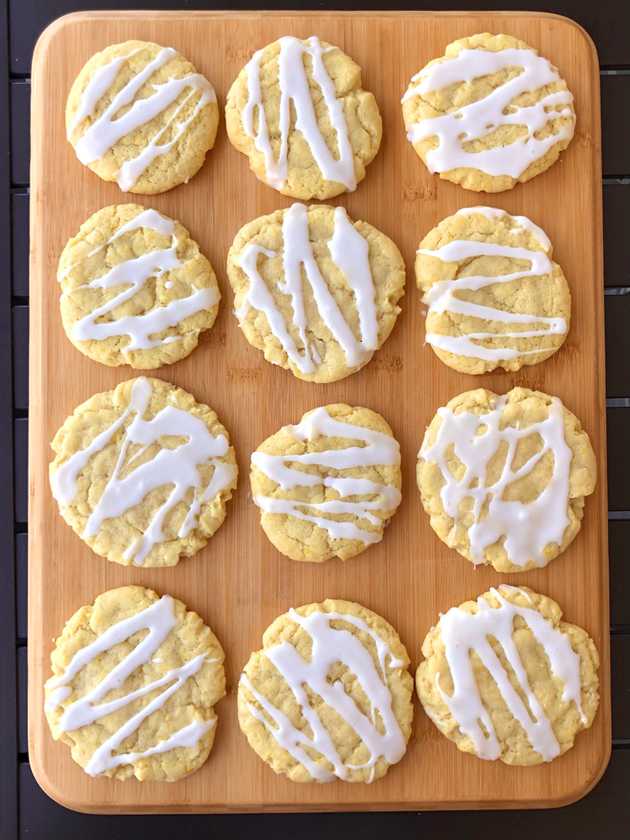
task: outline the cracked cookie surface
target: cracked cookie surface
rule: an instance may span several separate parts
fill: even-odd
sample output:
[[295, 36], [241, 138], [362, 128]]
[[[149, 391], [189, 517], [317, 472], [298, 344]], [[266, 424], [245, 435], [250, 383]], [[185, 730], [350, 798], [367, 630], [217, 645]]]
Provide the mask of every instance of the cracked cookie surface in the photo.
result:
[[45, 685], [45, 711], [53, 737], [69, 745], [73, 759], [91, 776], [104, 775], [121, 781], [135, 777], [140, 781], [175, 781], [197, 770], [207, 759], [214, 741], [218, 718], [213, 707], [225, 695], [224, 653], [218, 640], [196, 612], [188, 611], [183, 603], [167, 595], [160, 597], [151, 590], [138, 586], [125, 586], [102, 593], [93, 603], [80, 608], [66, 623], [51, 653], [52, 675]]
[[252, 455], [250, 479], [253, 499], [261, 511], [261, 525], [268, 538], [281, 553], [296, 561], [322, 562], [335, 557], [345, 560], [355, 556], [382, 539], [384, 530], [400, 503], [401, 474], [399, 446], [383, 416], [367, 408], [333, 404], [308, 411], [297, 425], [284, 427], [262, 443]]
[[382, 134], [382, 122], [374, 95], [362, 89], [360, 67], [337, 47], [320, 41], [316, 36], [303, 40], [286, 36], [257, 51], [232, 84], [226, 101], [226, 125], [229, 138], [235, 148], [247, 156], [252, 170], [259, 179], [286, 195], [303, 200], [331, 198], [347, 190], [352, 191], [365, 176], [366, 168], [378, 152]]
[[122, 191], [148, 195], [161, 193], [189, 180], [202, 167], [207, 153], [214, 146], [219, 118], [219, 111], [213, 86], [189, 61], [174, 49], [149, 42], [133, 40], [109, 46], [89, 59], [72, 85], [66, 105], [66, 134], [81, 162], [106, 181], [116, 181]]
[[370, 783], [380, 778], [403, 757], [411, 732], [413, 712], [412, 697], [413, 681], [408, 671], [409, 657], [394, 628], [378, 615], [357, 603], [328, 598], [321, 604], [315, 603], [293, 609], [276, 619], [264, 633], [262, 649], [252, 653], [243, 671], [238, 688], [238, 708], [239, 724], [251, 747], [276, 773], [285, 775], [293, 782], [327, 782], [335, 780]]
[[417, 478], [423, 506], [430, 518], [430, 525], [441, 540], [475, 565], [490, 565], [498, 572], [520, 572], [545, 566], [565, 550], [580, 531], [586, 497], [594, 492], [597, 478], [595, 455], [589, 438], [577, 418], [556, 397], [517, 386], [502, 397], [484, 388], [461, 393], [439, 409], [427, 428], [418, 457]]
[[122, 383], [113, 390], [97, 394], [78, 406], [57, 432], [51, 444], [55, 457], [49, 468], [51, 487], [62, 516], [72, 528], [97, 554], [122, 565], [156, 567], [176, 565], [182, 556], [191, 556], [204, 547], [225, 520], [227, 503], [237, 482], [236, 458], [227, 432], [211, 408], [198, 402], [187, 392], [163, 380], [140, 377]]
[[408, 139], [430, 172], [473, 191], [501, 192], [527, 181], [548, 169], [570, 143], [576, 128], [572, 94], [554, 66], [526, 43], [508, 35], [481, 33], [450, 43], [446, 48], [444, 56], [430, 62], [413, 77], [401, 103]]
[[171, 364], [189, 355], [197, 346], [200, 334], [213, 326], [219, 309], [220, 294], [212, 266], [181, 224], [154, 210], [133, 204], [108, 206], [92, 215], [66, 245], [59, 261], [58, 278], [62, 291], [60, 302], [63, 325], [70, 341], [83, 353], [98, 362], [111, 366], [127, 364], [136, 369], [154, 369], [166, 364]]
[[422, 646], [423, 660], [416, 671], [416, 687], [420, 701], [435, 726], [461, 750], [487, 760], [500, 760], [509, 765], [529, 766], [551, 761], [572, 747], [577, 734], [591, 726], [599, 705], [598, 653], [593, 641], [582, 627], [562, 621], [562, 611], [555, 601], [528, 588], [502, 585], [447, 611], [427, 635]]
[[244, 335], [252, 345], [263, 352], [267, 361], [289, 370], [299, 379], [322, 383], [338, 381], [365, 366], [390, 335], [400, 311], [399, 302], [404, 292], [405, 266], [397, 246], [383, 233], [364, 221], [353, 222], [342, 207], [295, 205], [251, 221], [238, 232], [228, 254], [227, 269], [234, 296], [234, 310]]
[[468, 207], [444, 219], [423, 238], [417, 253], [415, 266], [417, 283], [428, 308], [425, 324], [425, 339], [439, 358], [450, 367], [467, 374], [482, 374], [501, 368], [511, 371], [544, 361], [560, 348], [565, 340], [570, 326], [571, 294], [561, 266], [552, 261], [552, 244], [543, 231], [526, 217], [510, 215], [504, 211], [489, 207]]

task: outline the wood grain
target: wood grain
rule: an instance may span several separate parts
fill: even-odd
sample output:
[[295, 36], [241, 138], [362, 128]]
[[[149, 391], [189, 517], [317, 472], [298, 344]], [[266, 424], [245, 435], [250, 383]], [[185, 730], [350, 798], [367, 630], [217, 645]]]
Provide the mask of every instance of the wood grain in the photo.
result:
[[[70, 808], [96, 812], [318, 810], [538, 807], [566, 804], [587, 792], [601, 775], [610, 755], [610, 731], [599, 85], [597, 55], [586, 33], [568, 19], [538, 14], [352, 13], [88, 13], [66, 17], [49, 27], [36, 47], [33, 75], [31, 214], [29, 747], [33, 771], [46, 793]], [[230, 84], [253, 50], [286, 33], [304, 37], [314, 33], [346, 50], [363, 68], [364, 86], [375, 93], [385, 121], [383, 147], [357, 192], [333, 201], [386, 232], [400, 246], [408, 267], [408, 291], [395, 333], [365, 369], [345, 381], [326, 386], [303, 383], [267, 363], [247, 344], [237, 328], [225, 271], [226, 252], [236, 231], [249, 219], [291, 203], [253, 178], [246, 160], [229, 145], [222, 123], [216, 145], [201, 172], [188, 184], [153, 198], [125, 196], [80, 165], [64, 136], [63, 112], [67, 91], [86, 58], [109, 44], [135, 37], [177, 47], [213, 82], [222, 105]], [[407, 756], [377, 785], [296, 785], [274, 775], [249, 748], [236, 722], [235, 688], [241, 667], [273, 618], [290, 607], [332, 596], [357, 600], [386, 617], [398, 630], [416, 666], [422, 640], [439, 612], [506, 580], [526, 584], [559, 600], [568, 618], [589, 629], [601, 651], [602, 704], [592, 730], [580, 736], [573, 751], [550, 765], [528, 769], [483, 762], [461, 753], [439, 734], [418, 706]], [[79, 354], [64, 336], [59, 315], [55, 267], [63, 245], [89, 215], [105, 205], [129, 200], [152, 206], [182, 221], [210, 258], [219, 276], [224, 299], [216, 326], [190, 358], [158, 373], [213, 406], [230, 432], [238, 454], [242, 478], [224, 525], [203, 552], [170, 570], [124, 569], [92, 554], [60, 518], [48, 487], [49, 440], [77, 403], [134, 375], [129, 369], [107, 369]], [[227, 651], [229, 694], [218, 706], [220, 721], [215, 747], [205, 767], [187, 779], [171, 785], [90, 779], [71, 759], [67, 747], [52, 742], [42, 711], [42, 685], [48, 673], [51, 642], [73, 611], [105, 589], [129, 583], [142, 584], [180, 598], [207, 619]], [[585, 424], [599, 458], [600, 475], [597, 493], [588, 500], [582, 531], [570, 548], [546, 569], [505, 578], [488, 569], [477, 569], [443, 545], [431, 531], [415, 485], [415, 460], [424, 429], [438, 407], [459, 392], [482, 385], [502, 393], [518, 383], [558, 395]], [[545, 364], [511, 375], [464, 376], [443, 366], [423, 343], [423, 319], [412, 271], [415, 248], [421, 237], [445, 215], [482, 201], [530, 217], [547, 231], [573, 290], [573, 324], [566, 346]], [[577, 135], [559, 164], [530, 183], [498, 196], [479, 196], [428, 175], [404, 137], [399, 100], [410, 76], [455, 38], [481, 31], [505, 31], [526, 41], [554, 60], [576, 97]], [[277, 553], [264, 537], [247, 490], [250, 451], [282, 424], [297, 421], [306, 409], [338, 400], [371, 407], [388, 418], [403, 449], [404, 500], [382, 542], [348, 563], [297, 564]]]

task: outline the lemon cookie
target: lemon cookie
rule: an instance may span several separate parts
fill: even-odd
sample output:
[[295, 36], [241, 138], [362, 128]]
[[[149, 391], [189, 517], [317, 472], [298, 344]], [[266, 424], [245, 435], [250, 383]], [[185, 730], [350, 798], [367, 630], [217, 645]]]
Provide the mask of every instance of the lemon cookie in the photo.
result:
[[426, 341], [445, 364], [463, 373], [478, 374], [489, 372], [498, 367], [511, 371], [543, 361], [561, 347], [569, 330], [571, 301], [570, 291], [561, 267], [551, 260], [552, 246], [544, 232], [526, 217], [509, 215], [505, 211], [487, 207], [471, 207], [463, 209], [441, 221], [422, 241], [416, 257], [416, 278], [428, 310], [426, 320]]
[[320, 604], [312, 604], [294, 609], [276, 619], [263, 635], [263, 649], [253, 653], [245, 666], [238, 688], [238, 713], [240, 726], [252, 748], [276, 772], [296, 782], [328, 782], [336, 778], [349, 782], [371, 782], [380, 778], [403, 757], [411, 733], [413, 681], [408, 671], [409, 657], [395, 630], [382, 618], [359, 604], [329, 599]]
[[322, 383], [337, 381], [355, 372], [368, 363], [374, 353], [386, 340], [393, 328], [400, 310], [398, 303], [404, 292], [405, 266], [399, 250], [389, 238], [366, 222], [353, 222], [342, 207], [293, 205], [289, 208], [257, 219], [245, 225], [237, 234], [228, 255], [227, 269], [235, 298], [235, 312], [244, 335], [253, 346], [261, 350], [268, 361], [289, 370], [299, 379]]
[[187, 356], [197, 345], [200, 333], [211, 328], [218, 312], [220, 295], [212, 266], [181, 224], [155, 211], [138, 205], [130, 204], [106, 207], [91, 216], [67, 244], [60, 258], [58, 276], [62, 291], [60, 302], [63, 325], [72, 343], [87, 356], [106, 365], [115, 366], [126, 364], [139, 369], [150, 369], [173, 363]]
[[382, 122], [374, 96], [361, 88], [361, 68], [337, 47], [321, 42], [314, 35], [304, 41], [287, 35], [256, 52], [231, 86], [226, 102], [226, 125], [229, 138], [236, 149], [249, 157], [251, 169], [260, 180], [286, 195], [304, 200], [329, 198], [354, 189], [365, 176], [366, 167], [375, 157], [381, 142]]
[[460, 39], [448, 45], [443, 57], [430, 62], [413, 77], [402, 101], [403, 114], [409, 141], [431, 172], [473, 191], [499, 192], [510, 189], [517, 183], [527, 181], [549, 168], [569, 144], [574, 134], [575, 118], [572, 95], [555, 67], [524, 42], [508, 35], [483, 33]]
[[56, 456], [50, 466], [51, 488], [62, 515], [73, 529], [96, 553], [122, 565], [169, 566], [177, 564], [181, 556], [190, 556], [202, 548], [223, 522], [227, 503], [236, 484], [237, 470], [235, 456], [225, 429], [208, 406], [196, 403], [190, 394], [162, 380], [142, 377], [119, 384], [113, 391], [97, 394], [76, 408], [56, 434], [51, 445]]
[[557, 603], [524, 587], [500, 586], [441, 615], [438, 624], [429, 631], [422, 646], [424, 660], [418, 667], [416, 681], [418, 696], [425, 710], [438, 729], [463, 751], [488, 760], [500, 760], [511, 765], [533, 765], [551, 761], [572, 747], [577, 733], [591, 726], [599, 704], [598, 655], [595, 645], [584, 629], [561, 620], [562, 612]]
[[419, 456], [417, 477], [423, 505], [430, 518], [431, 526], [441, 540], [475, 564], [492, 565], [497, 572], [515, 572], [545, 566], [569, 545], [580, 529], [585, 497], [594, 491], [596, 483], [596, 460], [590, 441], [577, 418], [565, 408], [559, 398], [518, 386], [502, 397], [482, 388], [462, 393], [440, 408], [427, 429]]
[[133, 40], [110, 46], [90, 58], [79, 74], [70, 91], [66, 107], [66, 132], [79, 160], [106, 181], [116, 181], [121, 190], [141, 194], [161, 193], [189, 180], [202, 167], [207, 151], [214, 147], [219, 115], [214, 89], [205, 77], [197, 72], [193, 65], [173, 48], [165, 48], [154, 43]]
[[379, 414], [366, 408], [335, 404], [313, 409], [305, 414], [298, 425], [285, 426], [262, 443], [252, 455], [250, 476], [253, 499], [261, 511], [261, 524], [268, 538], [279, 551], [294, 560], [320, 562], [336, 557], [346, 560], [362, 552], [370, 545], [381, 541], [385, 527], [401, 501], [400, 449], [389, 426]]
[[69, 745], [73, 759], [91, 776], [103, 775], [122, 780], [134, 777], [141, 781], [175, 781], [198, 769], [207, 759], [215, 737], [217, 717], [213, 707], [225, 695], [224, 654], [219, 641], [196, 613], [187, 610], [183, 603], [167, 595], [160, 598], [154, 591], [138, 586], [126, 586], [101, 593], [92, 604], [81, 607], [67, 622], [51, 654], [52, 674], [45, 686], [45, 712], [53, 737]]

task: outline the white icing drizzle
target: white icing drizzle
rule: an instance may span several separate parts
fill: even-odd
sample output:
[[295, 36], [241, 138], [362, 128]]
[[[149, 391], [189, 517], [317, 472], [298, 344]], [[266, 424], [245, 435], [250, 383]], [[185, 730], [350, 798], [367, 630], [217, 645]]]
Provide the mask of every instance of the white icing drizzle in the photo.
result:
[[[429, 442], [428, 430], [418, 456], [423, 460], [437, 465], [444, 480], [440, 495], [446, 514], [454, 520], [453, 531], [462, 518], [461, 506], [465, 499], [472, 500], [473, 523], [467, 531], [474, 564], [484, 563], [484, 551], [504, 537], [503, 547], [511, 563], [517, 566], [524, 566], [533, 560], [539, 567], [547, 564], [543, 549], [550, 543], [560, 544], [568, 524], [569, 482], [572, 453], [564, 437], [563, 405], [558, 398], [552, 397], [547, 418], [522, 428], [503, 424], [503, 412], [508, 403], [507, 395], [496, 398], [493, 409], [479, 414], [467, 411], [456, 413], [443, 406], [438, 411], [441, 422], [433, 443]], [[536, 499], [527, 503], [502, 498], [505, 490], [516, 481], [530, 474], [548, 452], [553, 453], [553, 471], [548, 483]], [[516, 470], [512, 467], [519, 441], [538, 434], [542, 441], [541, 449]], [[486, 470], [501, 445], [508, 445], [500, 475], [490, 487], [486, 483]], [[466, 468], [460, 480], [455, 478], [448, 465], [452, 452]]]
[[[476, 653], [496, 684], [510, 712], [523, 728], [532, 747], [546, 761], [550, 761], [560, 753], [560, 747], [552, 726], [528, 679], [525, 667], [513, 638], [515, 617], [519, 617], [525, 622], [544, 651], [552, 674], [564, 683], [562, 702], [574, 702], [584, 725], [588, 721], [581, 705], [580, 658], [573, 650], [569, 639], [536, 609], [520, 606], [507, 599], [496, 589], [489, 590], [500, 604], [494, 607], [482, 595], [477, 599], [478, 611], [473, 614], [454, 607], [440, 617], [439, 627], [454, 688], [450, 695], [441, 688], [436, 673], [436, 686], [458, 724], [460, 731], [471, 739], [478, 757], [485, 759], [498, 759], [501, 750], [490, 715], [483, 704], [471, 664], [471, 652]], [[505, 669], [489, 641], [489, 637], [497, 641], [510, 665], [519, 690], [514, 688]], [[515, 587], [500, 586], [499, 590], [521, 593], [531, 600], [526, 592]]]
[[127, 336], [129, 341], [119, 350], [124, 357], [132, 350], [144, 350], [182, 340], [186, 334], [155, 338], [157, 334], [177, 325], [186, 318], [198, 312], [212, 308], [220, 300], [216, 288], [199, 288], [186, 297], [175, 299], [142, 315], [128, 315], [104, 321], [99, 320], [139, 293], [152, 278], [158, 279], [164, 274], [180, 267], [184, 264], [177, 256], [178, 241], [174, 221], [151, 209], [143, 211], [118, 229], [115, 234], [102, 245], [93, 249], [79, 262], [66, 267], [60, 275], [61, 281], [78, 266], [128, 233], [145, 228], [171, 237], [169, 248], [152, 250], [141, 256], [128, 259], [116, 265], [104, 274], [64, 294], [63, 297], [70, 297], [76, 292], [87, 289], [108, 289], [123, 287], [119, 293], [73, 324], [72, 337], [80, 341], [95, 340], [100, 341], [112, 337]]
[[282, 228], [283, 243], [282, 260], [283, 282], [278, 278], [276, 285], [280, 291], [290, 297], [292, 312], [292, 325], [298, 333], [301, 347], [296, 344], [282, 313], [258, 268], [259, 257], [275, 258], [278, 254], [253, 242], [244, 247], [237, 262], [247, 276], [249, 284], [243, 301], [236, 314], [241, 324], [252, 308], [264, 313], [271, 331], [295, 366], [304, 374], [313, 374], [322, 360], [308, 334], [308, 323], [305, 304], [303, 270], [322, 320], [342, 349], [350, 367], [356, 367], [367, 362], [378, 346], [378, 326], [376, 312], [374, 284], [370, 267], [367, 241], [353, 225], [344, 208], [335, 207], [333, 235], [328, 244], [331, 258], [343, 275], [353, 295], [359, 321], [360, 340], [356, 338], [319, 268], [309, 239], [308, 212], [304, 205], [295, 203], [284, 212]]
[[[260, 75], [264, 50], [257, 51], [247, 65], [248, 100], [241, 113], [242, 124], [247, 135], [254, 139], [256, 149], [264, 155], [267, 184], [277, 189], [284, 188], [288, 175], [289, 134], [291, 129], [291, 104], [295, 112], [295, 127], [303, 136], [319, 169], [326, 180], [340, 183], [352, 192], [356, 187], [353, 155], [342, 100], [337, 98], [335, 83], [327, 73], [322, 54], [334, 48], [323, 49], [318, 38], [313, 35], [304, 42], [292, 36], [286, 36], [279, 39], [280, 50], [278, 58], [278, 82], [280, 90], [279, 119], [280, 145], [277, 159], [274, 153], [263, 103]], [[332, 154], [319, 127], [304, 62], [305, 55], [310, 56], [313, 79], [318, 86], [327, 109], [329, 122], [336, 133], [337, 157]]]
[[146, 719], [163, 705], [191, 677], [198, 673], [204, 664], [219, 661], [201, 653], [181, 666], [170, 670], [161, 677], [116, 699], [103, 702], [109, 692], [119, 689], [133, 672], [151, 662], [158, 662], [153, 656], [177, 624], [172, 597], [164, 596], [150, 606], [130, 617], [112, 625], [93, 642], [77, 651], [63, 673], [48, 680], [46, 707], [50, 712], [59, 707], [72, 693], [70, 685], [77, 674], [99, 656], [139, 632], [148, 631], [137, 645], [92, 689], [66, 707], [57, 725], [61, 732], [73, 731], [89, 725], [158, 690], [163, 689], [148, 703], [130, 717], [95, 750], [85, 768], [89, 775], [98, 775], [121, 765], [132, 764], [143, 758], [182, 747], [194, 747], [202, 736], [215, 725], [215, 720], [196, 720], [144, 751], [113, 754], [128, 737], [135, 733]]
[[[561, 81], [559, 74], [549, 61], [529, 49], [504, 49], [497, 52], [481, 49], [462, 49], [457, 56], [430, 64], [414, 76], [403, 100], [436, 91], [457, 83], [470, 83], [475, 79], [493, 74], [507, 68], [521, 68], [519, 74], [495, 88], [485, 97], [440, 116], [424, 119], [411, 125], [408, 131], [408, 139], [414, 143], [436, 135], [439, 142], [437, 147], [426, 152], [426, 162], [430, 171], [441, 173], [461, 167], [472, 167], [493, 176], [510, 176], [516, 179], [534, 162], [545, 154], [555, 143], [572, 137], [575, 123], [571, 106], [574, 97], [567, 89], [545, 94], [535, 105], [513, 107], [511, 113], [504, 113], [514, 100], [523, 94]], [[464, 144], [493, 132], [496, 128], [505, 125], [525, 126], [528, 132], [508, 145], [500, 145], [480, 152], [466, 151]], [[534, 136], [557, 117], [572, 117], [571, 122], [556, 128], [555, 132], [544, 138]]]
[[[384, 518], [371, 511], [391, 516], [400, 503], [401, 495], [397, 488], [367, 479], [315, 474], [303, 471], [296, 465], [315, 465], [321, 469], [338, 471], [381, 465], [400, 465], [400, 452], [398, 442], [390, 436], [373, 430], [334, 419], [323, 406], [306, 413], [298, 425], [286, 427], [297, 440], [312, 441], [321, 436], [358, 440], [364, 445], [299, 454], [283, 455], [272, 455], [257, 451], [252, 454], [251, 464], [286, 491], [317, 487], [325, 494], [327, 488], [336, 492], [338, 498], [322, 501], [305, 501], [297, 499], [283, 499], [259, 495], [254, 497], [255, 504], [267, 513], [283, 514], [312, 523], [326, 530], [332, 539], [358, 540], [367, 544], [378, 542], [383, 538], [381, 531], [371, 531], [361, 526], [361, 519], [382, 528]], [[340, 514], [353, 514], [359, 522], [337, 520], [329, 517]]]
[[[162, 528], [166, 519], [179, 503], [188, 505], [188, 511], [176, 537], [184, 539], [196, 525], [201, 506], [213, 499], [235, 479], [235, 466], [221, 460], [230, 449], [225, 435], [213, 436], [201, 419], [172, 405], [167, 405], [148, 421], [143, 417], [150, 403], [152, 387], [148, 379], [141, 377], [134, 381], [131, 391], [129, 405], [117, 420], [95, 437], [87, 447], [77, 452], [58, 467], [51, 477], [53, 495], [61, 506], [71, 504], [76, 494], [79, 475], [90, 460], [111, 442], [119, 429], [124, 426], [124, 435], [120, 443], [115, 467], [86, 523], [82, 537], [95, 537], [106, 519], [121, 516], [142, 502], [149, 493], [157, 488], [171, 485], [172, 489], [164, 502], [154, 513], [144, 532], [127, 547], [124, 558], [133, 560], [134, 565], [142, 565], [154, 546], [167, 540]], [[173, 449], [163, 448], [150, 460], [138, 466], [121, 479], [119, 474], [162, 436], [184, 437], [186, 441]], [[208, 484], [204, 487], [198, 467], [210, 464], [214, 469]], [[142, 448], [128, 459], [130, 445], [138, 445]], [[185, 501], [190, 490], [193, 494], [192, 501]]]
[[[472, 332], [465, 335], [452, 336], [431, 332], [426, 333], [426, 343], [456, 355], [496, 362], [511, 360], [522, 356], [539, 354], [547, 349], [522, 350], [506, 347], [487, 347], [477, 342], [487, 339], [518, 339], [566, 334], [568, 328], [565, 318], [515, 313], [467, 301], [457, 296], [457, 291], [476, 291], [498, 284], [522, 280], [527, 277], [550, 277], [554, 267], [546, 252], [551, 246], [544, 232], [524, 216], [511, 217], [517, 225], [511, 229], [512, 235], [528, 229], [546, 251], [494, 244], [476, 240], [455, 240], [435, 250], [419, 249], [417, 253], [439, 259], [446, 263], [459, 262], [485, 256], [496, 256], [529, 262], [529, 268], [495, 276], [477, 275], [436, 282], [424, 294], [423, 301], [429, 308], [427, 313], [449, 313], [508, 324], [530, 325], [530, 329], [515, 331], [487, 332]], [[494, 208], [474, 207], [461, 209], [456, 215], [481, 214], [491, 219], [509, 215]]]
[[[152, 84], [153, 93], [143, 98], [136, 98], [142, 87], [149, 82], [152, 75], [178, 55], [173, 48], [164, 48], [127, 82], [98, 117], [94, 119], [94, 112], [100, 100], [113, 85], [120, 70], [126, 61], [141, 50], [136, 50], [124, 56], [118, 56], [95, 72], [82, 94], [76, 112], [68, 129], [69, 140], [85, 119], [92, 119], [74, 146], [79, 161], [87, 165], [100, 159], [121, 140], [172, 106], [184, 91], [188, 91], [166, 123], [158, 129], [138, 155], [122, 163], [117, 176], [118, 185], [123, 192], [132, 189], [140, 177], [156, 158], [168, 153], [180, 139], [205, 106], [216, 101], [216, 95], [208, 80], [196, 72], [179, 78], [170, 78], [159, 84]], [[185, 120], [181, 117], [189, 102], [197, 98], [193, 112]], [[159, 139], [171, 129], [173, 129], [172, 140], [160, 144]], [[128, 107], [127, 111], [119, 117], [119, 111]]]
[[[256, 689], [245, 672], [241, 675], [241, 684], [257, 703], [247, 700], [248, 710], [266, 729], [281, 746], [319, 782], [328, 782], [336, 778], [347, 779], [351, 770], [370, 768], [369, 783], [373, 780], [375, 766], [381, 757], [390, 765], [399, 761], [405, 753], [406, 742], [392, 708], [392, 699], [387, 680], [388, 671], [403, 669], [404, 663], [395, 658], [388, 644], [362, 618], [342, 613], [316, 611], [305, 617], [292, 608], [288, 615], [311, 637], [312, 647], [310, 659], [306, 661], [288, 640], [264, 650], [265, 655], [280, 673], [290, 689], [311, 732], [296, 728], [287, 715]], [[316, 709], [310, 703], [306, 687], [344, 720], [355, 731], [371, 754], [365, 765], [351, 765], [344, 762]], [[342, 663], [357, 679], [370, 704], [370, 714], [366, 715], [346, 691], [340, 681], [332, 683], [329, 679], [330, 670], [338, 663]], [[375, 663], [369, 650], [355, 634], [344, 628], [333, 628], [332, 621], [342, 621], [369, 635], [376, 645], [379, 667]], [[332, 771], [317, 763], [307, 751], [318, 753], [332, 766]], [[378, 719], [384, 731], [377, 729]]]

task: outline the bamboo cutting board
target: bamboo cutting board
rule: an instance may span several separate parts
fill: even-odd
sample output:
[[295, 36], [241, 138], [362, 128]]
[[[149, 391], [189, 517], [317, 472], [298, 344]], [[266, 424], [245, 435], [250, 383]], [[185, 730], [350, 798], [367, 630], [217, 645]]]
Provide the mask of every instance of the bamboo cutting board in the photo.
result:
[[[594, 785], [607, 764], [610, 747], [606, 471], [599, 86], [597, 53], [586, 33], [566, 18], [526, 13], [135, 13], [91, 12], [62, 18], [46, 30], [36, 48], [33, 71], [31, 213], [29, 749], [35, 777], [50, 796], [72, 809], [99, 812], [171, 812], [291, 810], [362, 810], [556, 806], [578, 799]], [[245, 159], [230, 146], [221, 122], [217, 143], [200, 173], [188, 184], [156, 197], [127, 196], [80, 165], [64, 135], [64, 107], [69, 86], [88, 57], [109, 44], [136, 38], [176, 47], [212, 81], [222, 106], [230, 84], [253, 51], [284, 34], [314, 35], [339, 46], [363, 67], [364, 88], [375, 93], [385, 122], [382, 148], [356, 192], [332, 201], [387, 233], [400, 246], [408, 267], [408, 290], [395, 332], [366, 368], [346, 380], [326, 386], [304, 383], [265, 362], [238, 331], [225, 271], [226, 254], [235, 232], [247, 221], [291, 202], [254, 178]], [[240, 670], [273, 618], [293, 606], [333, 597], [360, 601], [397, 627], [416, 668], [422, 640], [439, 613], [502, 582], [527, 585], [558, 600], [569, 620], [586, 627], [601, 653], [601, 707], [591, 730], [578, 736], [575, 748], [548, 766], [515, 769], [462, 754], [437, 731], [418, 705], [408, 755], [373, 787], [341, 783], [298, 785], [276, 776], [250, 749], [237, 724], [235, 693]], [[184, 223], [216, 269], [224, 297], [214, 330], [188, 359], [156, 372], [214, 408], [230, 433], [240, 463], [240, 486], [229, 506], [227, 521], [203, 551], [172, 569], [123, 568], [94, 555], [60, 518], [48, 486], [49, 441], [66, 416], [84, 399], [135, 375], [129, 368], [108, 369], [81, 355], [64, 336], [59, 313], [56, 262], [65, 243], [87, 217], [103, 206], [128, 200], [151, 206]], [[75, 610], [106, 589], [135, 582], [181, 599], [215, 630], [227, 653], [228, 695], [218, 704], [219, 731], [208, 763], [196, 774], [171, 785], [89, 778], [71, 759], [67, 746], [53, 742], [44, 719], [42, 699], [52, 641]], [[415, 483], [415, 459], [426, 425], [438, 407], [461, 391], [483, 386], [501, 393], [518, 384], [557, 394], [588, 430], [599, 461], [598, 491], [588, 500], [581, 533], [568, 550], [543, 570], [507, 576], [473, 566], [440, 542], [430, 529]], [[445, 367], [423, 343], [423, 319], [413, 274], [414, 252], [421, 237], [447, 214], [481, 202], [529, 216], [549, 234], [574, 295], [572, 329], [564, 348], [547, 362], [512, 375], [465, 376]], [[405, 139], [399, 101], [411, 75], [458, 37], [485, 31], [512, 33], [555, 62], [576, 98], [577, 135], [559, 163], [531, 182], [496, 196], [477, 195], [429, 175]], [[404, 470], [403, 502], [382, 542], [348, 563], [299, 564], [279, 555], [264, 536], [248, 492], [248, 456], [264, 438], [314, 406], [335, 401], [367, 406], [385, 415], [401, 444]]]

